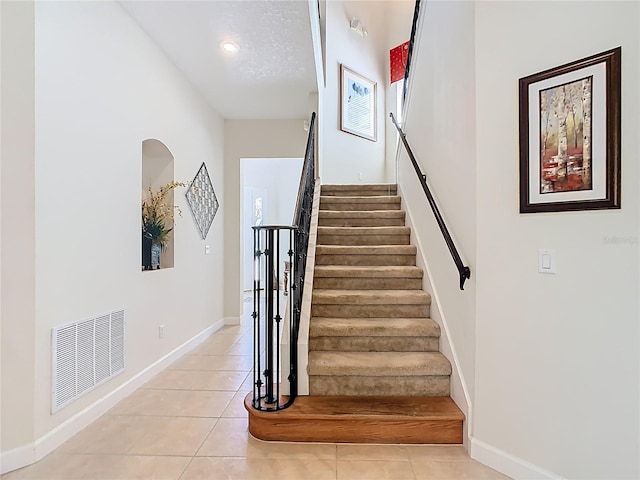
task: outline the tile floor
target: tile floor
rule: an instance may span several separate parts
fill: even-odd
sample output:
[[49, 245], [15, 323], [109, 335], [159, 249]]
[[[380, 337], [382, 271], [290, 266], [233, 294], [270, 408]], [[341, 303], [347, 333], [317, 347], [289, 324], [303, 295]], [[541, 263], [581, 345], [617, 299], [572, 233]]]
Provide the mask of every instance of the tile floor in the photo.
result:
[[344, 444], [297, 444], [264, 442], [252, 438], [247, 432], [247, 415], [243, 405], [244, 396], [251, 390], [251, 364], [252, 336], [248, 314], [244, 314], [242, 326], [226, 326], [188, 354], [179, 359], [96, 421], [38, 463], [2, 476], [2, 480], [95, 480], [208, 480], [281, 479], [304, 480], [375, 480], [379, 479], [498, 480], [506, 477], [470, 459], [461, 446], [360, 445]]

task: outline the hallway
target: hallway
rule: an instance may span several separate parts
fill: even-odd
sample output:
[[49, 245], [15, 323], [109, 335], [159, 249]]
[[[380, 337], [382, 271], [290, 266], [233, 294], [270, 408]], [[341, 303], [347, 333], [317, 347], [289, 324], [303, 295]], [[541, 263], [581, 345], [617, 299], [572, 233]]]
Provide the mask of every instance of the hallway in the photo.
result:
[[96, 421], [37, 464], [3, 475], [1, 480], [131, 480], [135, 479], [176, 480], [311, 479], [328, 480], [381, 479], [498, 480], [506, 477], [470, 459], [461, 446], [308, 444], [269, 443], [254, 439], [247, 433], [247, 415], [242, 401], [251, 388], [251, 357], [252, 343], [250, 299], [245, 299], [242, 325], [224, 327], [195, 349], [175, 362]]

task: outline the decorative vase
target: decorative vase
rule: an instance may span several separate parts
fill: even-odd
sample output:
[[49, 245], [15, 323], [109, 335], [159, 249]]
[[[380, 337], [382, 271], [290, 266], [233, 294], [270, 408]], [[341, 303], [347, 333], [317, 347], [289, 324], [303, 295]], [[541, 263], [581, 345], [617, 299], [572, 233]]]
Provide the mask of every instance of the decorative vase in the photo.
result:
[[143, 270], [150, 270], [152, 267], [151, 260], [152, 254], [151, 256], [151, 251], [153, 243], [152, 240], [144, 237], [142, 237], [142, 266]]
[[151, 269], [159, 269], [160, 267], [160, 260], [161, 248], [159, 244], [157, 243], [153, 243], [151, 247]]

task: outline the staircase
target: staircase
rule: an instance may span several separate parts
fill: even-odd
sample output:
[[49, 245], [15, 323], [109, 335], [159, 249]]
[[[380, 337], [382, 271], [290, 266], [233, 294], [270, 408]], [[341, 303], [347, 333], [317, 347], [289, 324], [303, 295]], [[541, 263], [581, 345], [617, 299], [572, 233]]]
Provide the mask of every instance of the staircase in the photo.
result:
[[265, 422], [274, 421], [273, 413], [257, 413], [250, 417], [250, 432], [259, 438], [275, 440], [379, 443], [461, 443], [464, 415], [449, 397], [451, 364], [439, 351], [440, 326], [429, 317], [431, 297], [422, 288], [422, 270], [416, 266], [416, 248], [410, 244], [410, 228], [405, 226], [405, 217], [395, 185], [322, 185], [321, 191], [309, 338], [308, 368], [310, 396], [298, 398], [290, 408], [277, 412], [279, 432], [272, 431]]

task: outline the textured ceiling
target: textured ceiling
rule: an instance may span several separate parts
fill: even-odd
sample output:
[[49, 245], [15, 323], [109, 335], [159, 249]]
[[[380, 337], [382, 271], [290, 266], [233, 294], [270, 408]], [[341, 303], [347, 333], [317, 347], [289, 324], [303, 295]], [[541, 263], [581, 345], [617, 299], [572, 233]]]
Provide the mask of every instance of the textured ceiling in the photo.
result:
[[[310, 28], [308, 4], [306, 0], [242, 0], [224, 1], [212, 0], [208, 1], [125, 1], [119, 2], [125, 10], [167, 55], [209, 102], [213, 108], [225, 118], [243, 119], [262, 118], [306, 118], [309, 110], [309, 93], [317, 91]], [[241, 49], [234, 55], [224, 52], [219, 45], [226, 40], [232, 40]]]

